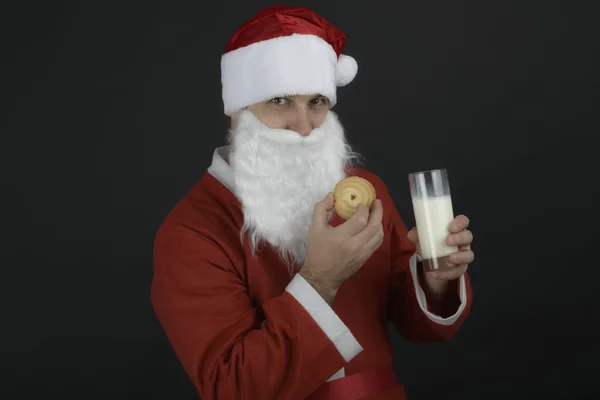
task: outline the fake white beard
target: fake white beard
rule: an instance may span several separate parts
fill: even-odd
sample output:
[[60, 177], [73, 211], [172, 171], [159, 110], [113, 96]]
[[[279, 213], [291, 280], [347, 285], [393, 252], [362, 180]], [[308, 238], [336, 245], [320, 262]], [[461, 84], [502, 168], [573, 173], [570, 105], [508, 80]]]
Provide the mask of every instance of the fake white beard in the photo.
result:
[[346, 142], [344, 131], [336, 115], [330, 110], [323, 124], [305, 137], [294, 131], [282, 129], [270, 129], [256, 118], [250, 111], [244, 110], [240, 113], [237, 128], [231, 132], [231, 150], [229, 161], [232, 168], [236, 194], [242, 205], [244, 220], [241, 235], [247, 234], [253, 254], [257, 251], [262, 243], [266, 242], [276, 249], [292, 274], [295, 268], [302, 265], [306, 256], [307, 238], [314, 206], [334, 189], [335, 184], [346, 176], [345, 169], [357, 156]]

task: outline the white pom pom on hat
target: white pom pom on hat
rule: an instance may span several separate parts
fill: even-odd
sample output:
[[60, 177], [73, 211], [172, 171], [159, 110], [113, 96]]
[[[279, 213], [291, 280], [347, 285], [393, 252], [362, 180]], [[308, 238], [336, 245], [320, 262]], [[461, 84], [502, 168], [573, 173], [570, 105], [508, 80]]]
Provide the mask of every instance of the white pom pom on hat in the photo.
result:
[[312, 94], [319, 93], [328, 97], [333, 106], [337, 101], [336, 87], [348, 85], [358, 73], [358, 62], [352, 57], [342, 53], [347, 38], [342, 32], [313, 11], [305, 7], [272, 6], [263, 10], [235, 31], [230, 39], [221, 60], [222, 96], [226, 115], [245, 107], [274, 97], [298, 94]]
[[343, 54], [341, 54], [338, 59], [336, 70], [336, 82], [337, 86], [345, 86], [351, 82], [352, 82], [356, 75], [357, 75], [358, 69], [357, 61], [353, 57]]

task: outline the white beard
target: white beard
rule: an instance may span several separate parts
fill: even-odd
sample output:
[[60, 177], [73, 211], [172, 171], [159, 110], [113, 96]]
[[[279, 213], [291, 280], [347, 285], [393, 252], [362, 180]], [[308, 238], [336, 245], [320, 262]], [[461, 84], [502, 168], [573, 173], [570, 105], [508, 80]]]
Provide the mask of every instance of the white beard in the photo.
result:
[[258, 250], [261, 243], [266, 242], [277, 250], [291, 273], [305, 261], [307, 238], [314, 206], [334, 189], [335, 184], [346, 176], [345, 168], [356, 156], [351, 150], [345, 139], [344, 131], [336, 115], [331, 110], [322, 125], [305, 137], [294, 131], [282, 129], [270, 129], [256, 118], [250, 111], [244, 110], [240, 113], [237, 128], [231, 132], [231, 152], [228, 159], [232, 168], [236, 194], [242, 205], [244, 220], [241, 236], [247, 233], [253, 254]]

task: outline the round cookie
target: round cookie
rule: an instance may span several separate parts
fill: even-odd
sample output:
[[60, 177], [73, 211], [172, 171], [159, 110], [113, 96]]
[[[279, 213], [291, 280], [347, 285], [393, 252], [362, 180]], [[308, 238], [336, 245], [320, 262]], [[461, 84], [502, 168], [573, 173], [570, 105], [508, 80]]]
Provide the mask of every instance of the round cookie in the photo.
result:
[[343, 179], [337, 183], [333, 191], [334, 197], [334, 207], [338, 215], [344, 219], [349, 219], [356, 211], [356, 207], [361, 203], [370, 210], [372, 205], [376, 198], [376, 191], [372, 184], [366, 179], [356, 176], [352, 176]]

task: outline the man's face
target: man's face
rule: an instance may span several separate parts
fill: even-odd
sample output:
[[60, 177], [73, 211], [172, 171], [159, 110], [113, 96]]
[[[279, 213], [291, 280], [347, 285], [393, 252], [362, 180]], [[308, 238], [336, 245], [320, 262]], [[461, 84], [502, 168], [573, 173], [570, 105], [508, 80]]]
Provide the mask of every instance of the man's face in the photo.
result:
[[[320, 127], [326, 119], [330, 106], [330, 102], [325, 96], [319, 95], [293, 95], [295, 96], [277, 97], [265, 102], [257, 103], [248, 107], [248, 110], [252, 112], [257, 119], [271, 129], [285, 129], [297, 132], [303, 136], [308, 136], [312, 130]], [[232, 126], [236, 126], [237, 112], [232, 117]]]

